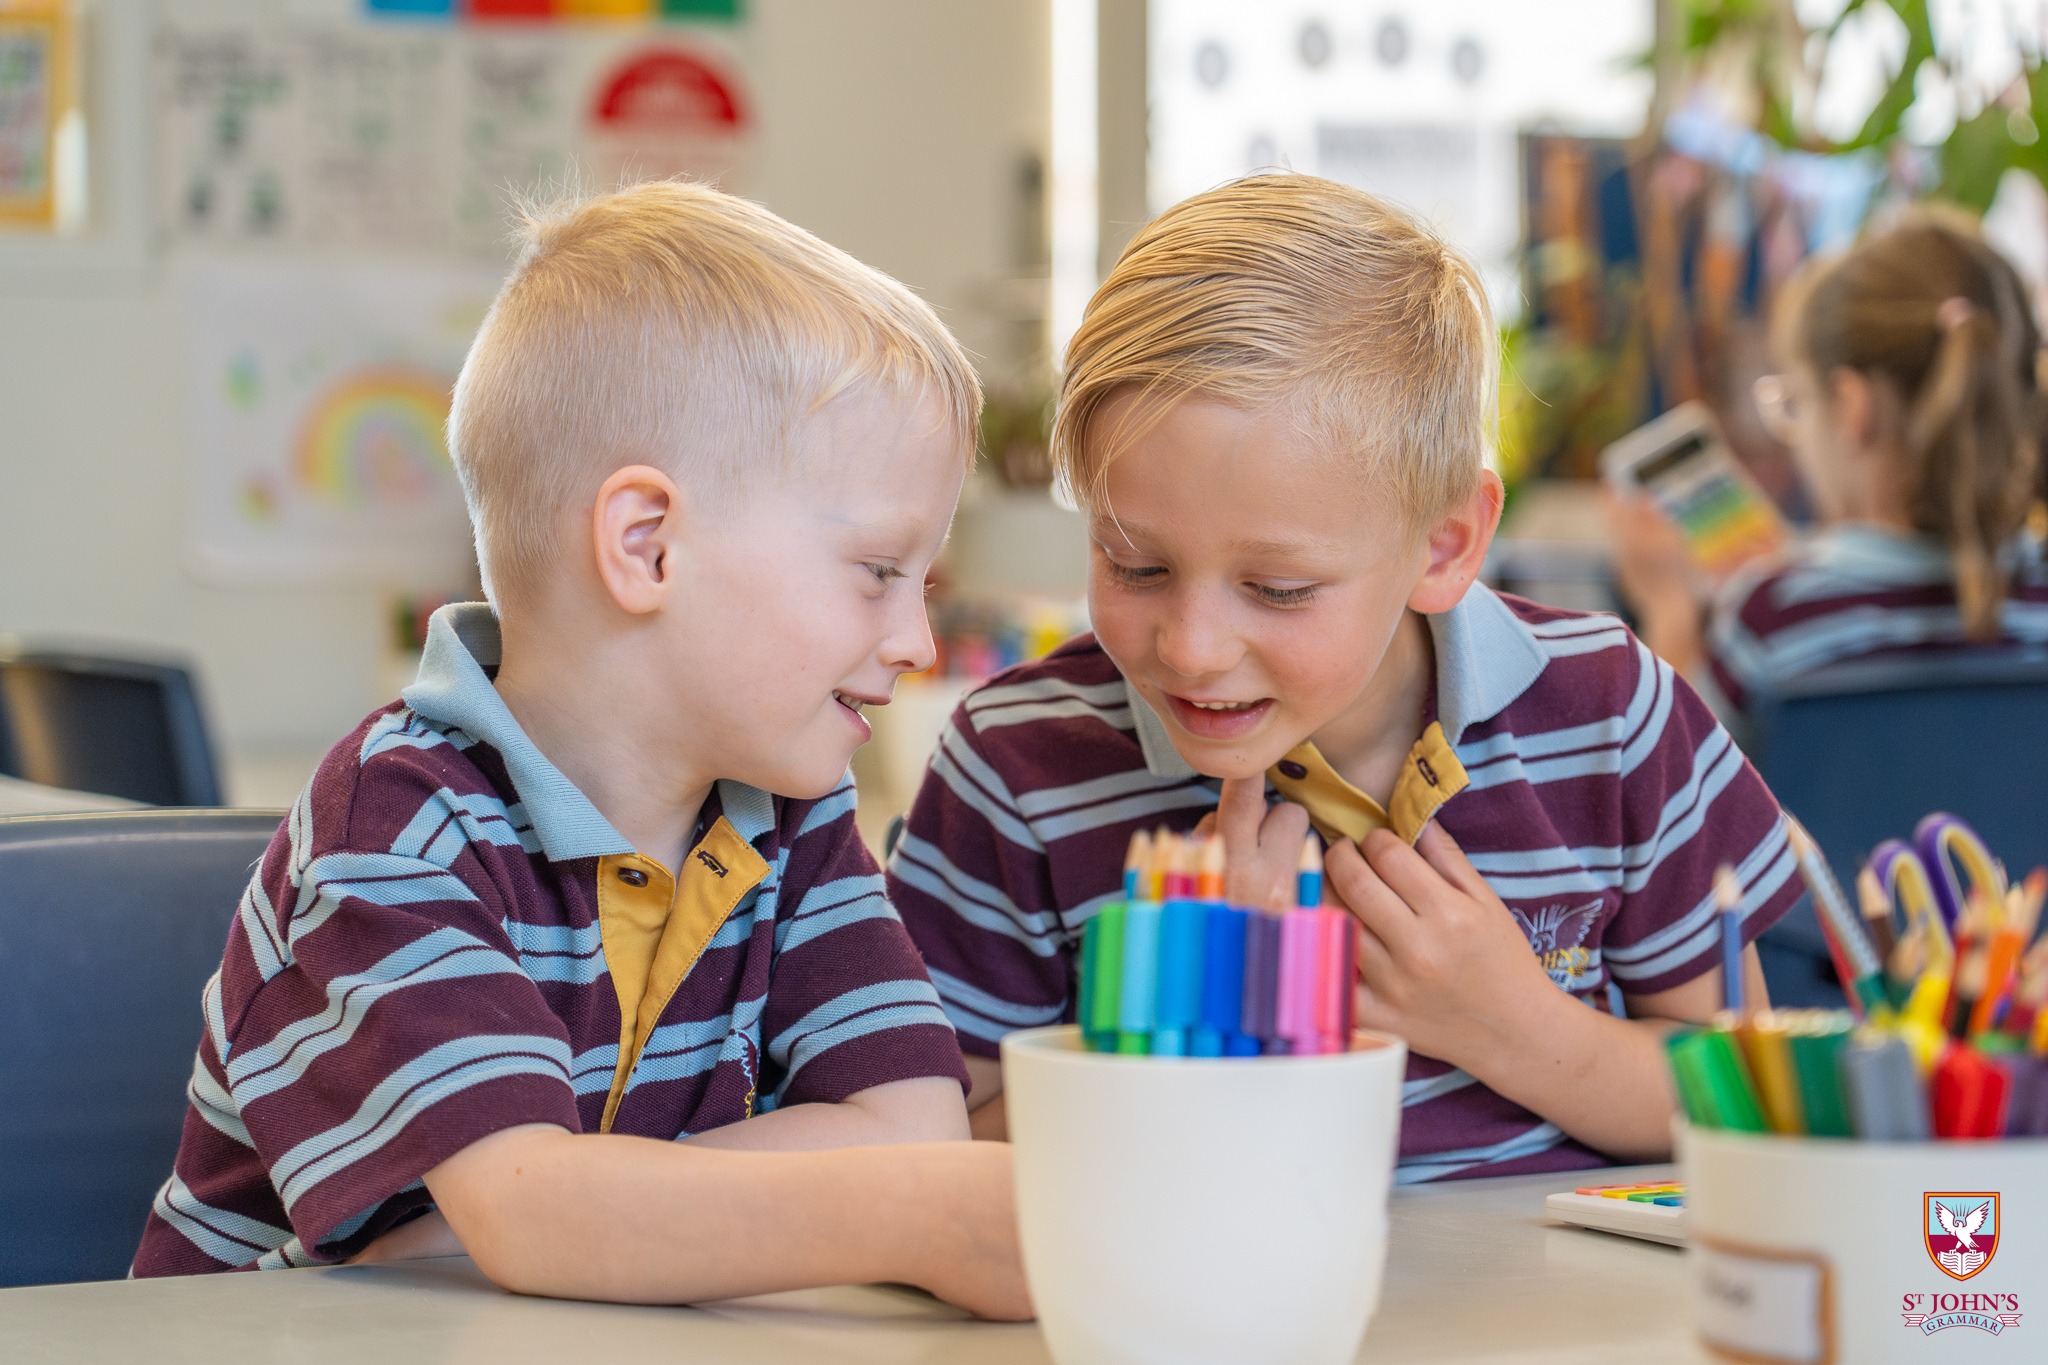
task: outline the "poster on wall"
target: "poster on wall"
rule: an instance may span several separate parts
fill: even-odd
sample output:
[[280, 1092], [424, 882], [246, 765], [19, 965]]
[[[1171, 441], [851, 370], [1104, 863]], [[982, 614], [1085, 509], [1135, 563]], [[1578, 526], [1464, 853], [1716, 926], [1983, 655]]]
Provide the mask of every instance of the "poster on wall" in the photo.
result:
[[48, 3], [0, 3], [0, 223], [47, 226], [56, 220], [56, 147], [59, 124], [71, 103], [68, 85], [71, 26], [67, 8], [53, 0]]
[[162, 156], [160, 221], [171, 239], [231, 247], [267, 242], [292, 247], [457, 253], [503, 258], [520, 203], [570, 190], [602, 189], [641, 178], [684, 175], [742, 189], [753, 117], [735, 28], [663, 24], [454, 26], [273, 21], [232, 26], [163, 28], [156, 45]]
[[199, 572], [210, 581], [232, 583], [359, 583], [430, 591], [463, 584], [473, 573], [468, 523], [444, 434], [453, 379], [499, 281], [498, 271], [478, 266], [412, 266], [207, 259], [188, 262], [184, 272], [192, 536]]

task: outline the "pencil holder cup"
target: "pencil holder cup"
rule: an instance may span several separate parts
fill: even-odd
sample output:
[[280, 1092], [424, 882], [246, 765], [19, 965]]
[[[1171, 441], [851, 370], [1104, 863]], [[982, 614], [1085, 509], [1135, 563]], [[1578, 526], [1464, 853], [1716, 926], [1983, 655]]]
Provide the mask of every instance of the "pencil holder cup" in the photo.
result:
[[1360, 1033], [1349, 1053], [1246, 1059], [1155, 1058], [1086, 1052], [1075, 1027], [1064, 1026], [1013, 1033], [1002, 1044], [1009, 1130], [1014, 1148], [1019, 1226], [1027, 1277], [1049, 1349], [1062, 1365], [1235, 1365], [1246, 1360], [1311, 1365], [1352, 1361], [1377, 1302], [1387, 1235], [1386, 1207], [1397, 1143], [1405, 1045], [1390, 1037]]
[[2023, 1139], [1894, 1143], [1772, 1136], [1680, 1126], [1679, 1136], [1694, 1277], [1694, 1322], [1702, 1344], [1719, 1359], [1804, 1365], [2040, 1361], [2048, 1358], [2048, 1141]]

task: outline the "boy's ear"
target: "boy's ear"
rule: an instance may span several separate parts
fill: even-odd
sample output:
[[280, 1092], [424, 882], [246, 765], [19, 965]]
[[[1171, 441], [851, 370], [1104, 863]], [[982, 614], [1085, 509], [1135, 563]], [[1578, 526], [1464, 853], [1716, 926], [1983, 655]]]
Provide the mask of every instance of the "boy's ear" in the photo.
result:
[[1460, 600], [1481, 571], [1502, 512], [1505, 486], [1496, 472], [1485, 468], [1471, 496], [1439, 522], [1426, 538], [1427, 560], [1423, 574], [1406, 603], [1412, 610], [1425, 615], [1447, 611]]
[[670, 476], [652, 466], [634, 465], [615, 470], [599, 487], [593, 511], [592, 532], [597, 571], [609, 595], [622, 611], [638, 615], [656, 611], [665, 603], [676, 580], [679, 552], [689, 516], [685, 496]]

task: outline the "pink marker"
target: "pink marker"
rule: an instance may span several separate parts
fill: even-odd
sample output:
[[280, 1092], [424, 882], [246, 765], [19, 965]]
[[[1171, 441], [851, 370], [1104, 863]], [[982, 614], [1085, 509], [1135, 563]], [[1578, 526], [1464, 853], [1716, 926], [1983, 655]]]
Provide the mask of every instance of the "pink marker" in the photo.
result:
[[1297, 910], [1282, 915], [1281, 967], [1275, 1030], [1289, 1041], [1291, 1055], [1312, 1055], [1321, 1052], [1316, 1007], [1320, 938], [1317, 912]]
[[1355, 962], [1351, 916], [1342, 909], [1325, 909], [1314, 912], [1317, 923], [1316, 987], [1314, 997], [1319, 1052], [1326, 1053], [1348, 1052], [1350, 1043], [1351, 979]]

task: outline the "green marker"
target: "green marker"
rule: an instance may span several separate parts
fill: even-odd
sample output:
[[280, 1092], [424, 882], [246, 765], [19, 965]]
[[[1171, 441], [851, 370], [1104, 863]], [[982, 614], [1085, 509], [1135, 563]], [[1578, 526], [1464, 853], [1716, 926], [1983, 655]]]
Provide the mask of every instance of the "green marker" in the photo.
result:
[[1808, 1019], [1803, 1016], [1790, 1032], [1788, 1040], [1807, 1129], [1815, 1137], [1851, 1137], [1855, 1135], [1841, 1081], [1839, 1053], [1846, 1044], [1853, 1024], [1848, 1012], [1832, 1011]]
[[1080, 1023], [1091, 1049], [1098, 1051], [1116, 1051], [1122, 965], [1124, 905], [1120, 901], [1104, 907], [1084, 928]]
[[1717, 1028], [1700, 1033], [1697, 1046], [1701, 1071], [1707, 1085], [1711, 1104], [1720, 1128], [1737, 1131], [1763, 1133], [1769, 1130], [1747, 1067], [1733, 1032]]

